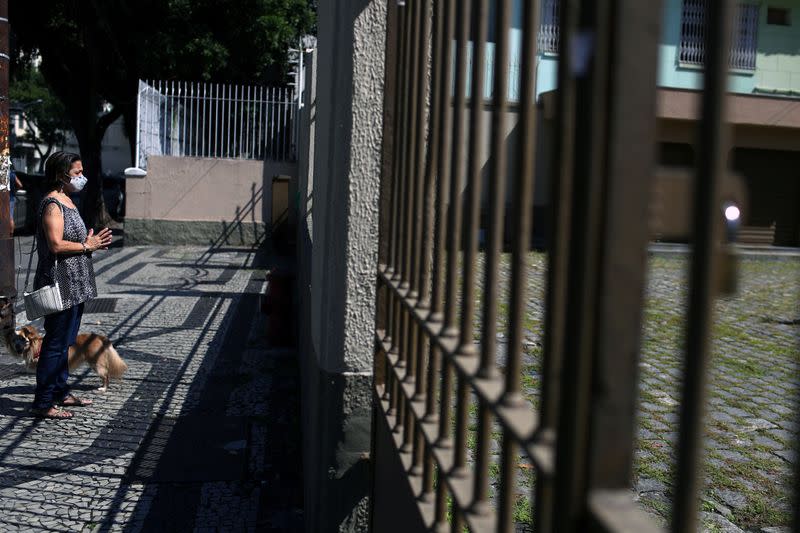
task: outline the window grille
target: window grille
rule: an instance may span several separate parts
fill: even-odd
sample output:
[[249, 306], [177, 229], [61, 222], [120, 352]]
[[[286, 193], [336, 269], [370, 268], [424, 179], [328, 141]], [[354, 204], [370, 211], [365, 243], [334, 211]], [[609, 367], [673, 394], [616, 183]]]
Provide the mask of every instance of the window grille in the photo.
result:
[[[706, 53], [704, 46], [704, 41], [707, 24], [707, 0], [683, 0], [679, 60], [681, 64], [689, 65], [704, 66]], [[735, 17], [731, 42], [729, 65], [731, 69], [746, 70], [755, 70], [758, 20], [759, 6], [749, 4], [740, 4], [735, 12]]]
[[539, 32], [539, 52], [544, 53], [557, 54], [560, 48], [559, 43], [560, 38], [559, 33], [559, 20], [560, 0], [543, 0], [542, 5], [541, 22]]

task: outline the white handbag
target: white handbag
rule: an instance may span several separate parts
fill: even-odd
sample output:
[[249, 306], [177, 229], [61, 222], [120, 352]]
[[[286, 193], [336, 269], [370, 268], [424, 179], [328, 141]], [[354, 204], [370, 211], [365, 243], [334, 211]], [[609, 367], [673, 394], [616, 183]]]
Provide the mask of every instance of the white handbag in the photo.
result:
[[48, 285], [32, 292], [24, 292], [23, 294], [26, 313], [28, 321], [32, 321], [38, 318], [64, 310], [64, 308], [58, 283], [57, 282], [52, 285]]
[[[59, 285], [56, 280], [52, 285], [48, 285], [32, 292], [23, 291], [23, 297], [26, 314], [28, 321], [32, 321], [38, 318], [64, 310], [64, 306], [60, 291]], [[56, 255], [55, 261], [54, 274], [56, 275], [58, 260]], [[31, 254], [31, 260], [34, 249], [32, 245]], [[30, 272], [30, 262], [29, 264], [29, 274]], [[26, 289], [27, 287], [27, 277], [26, 279]], [[34, 244], [36, 239], [34, 236]]]

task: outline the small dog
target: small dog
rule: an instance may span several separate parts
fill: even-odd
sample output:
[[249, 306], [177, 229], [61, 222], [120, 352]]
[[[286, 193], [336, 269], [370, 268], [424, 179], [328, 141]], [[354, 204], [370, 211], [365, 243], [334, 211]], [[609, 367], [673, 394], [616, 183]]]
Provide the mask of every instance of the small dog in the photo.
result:
[[[120, 379], [128, 367], [107, 337], [94, 333], [78, 335], [75, 344], [69, 347], [68, 356], [68, 366], [71, 371], [83, 363], [88, 364], [98, 375], [102, 381], [102, 386], [97, 390], [104, 393], [108, 388], [110, 379]], [[11, 355], [22, 358], [28, 368], [32, 370], [36, 367], [44, 338], [34, 326], [27, 325], [14, 332], [9, 331], [5, 336], [7, 346]]]

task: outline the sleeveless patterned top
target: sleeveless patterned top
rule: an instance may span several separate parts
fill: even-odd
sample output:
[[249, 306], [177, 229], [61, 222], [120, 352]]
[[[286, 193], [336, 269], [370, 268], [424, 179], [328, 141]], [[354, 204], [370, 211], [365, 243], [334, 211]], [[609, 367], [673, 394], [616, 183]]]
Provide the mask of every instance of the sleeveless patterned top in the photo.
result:
[[77, 210], [64, 205], [56, 199], [51, 197], [45, 197], [40, 204], [38, 211], [38, 224], [36, 236], [38, 255], [38, 263], [34, 280], [34, 290], [58, 281], [62, 300], [66, 309], [87, 301], [97, 296], [97, 292], [92, 261], [90, 255], [76, 254], [59, 254], [57, 268], [55, 264], [55, 255], [49, 249], [45, 235], [42, 220], [44, 212], [49, 204], [54, 203], [60, 207], [64, 220], [63, 240], [79, 243], [84, 242], [87, 236], [87, 229]]

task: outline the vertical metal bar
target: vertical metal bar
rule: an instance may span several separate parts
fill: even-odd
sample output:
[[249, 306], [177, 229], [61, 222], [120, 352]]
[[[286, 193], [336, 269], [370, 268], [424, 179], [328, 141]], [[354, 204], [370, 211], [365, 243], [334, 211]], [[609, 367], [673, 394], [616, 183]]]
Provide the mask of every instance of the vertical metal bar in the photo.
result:
[[[453, 111], [450, 94], [454, 68], [451, 58], [452, 42], [455, 31], [456, 5], [455, 0], [438, 0], [436, 4], [442, 19], [442, 34], [439, 52], [439, 59], [441, 78], [437, 92], [439, 121], [438, 130], [434, 130], [435, 136], [433, 151], [436, 155], [436, 213], [432, 273], [432, 285], [430, 322], [439, 322], [443, 321], [445, 265], [445, 248], [447, 232], [447, 198], [450, 185], [451, 158], [450, 157]], [[448, 368], [441, 363], [442, 355], [438, 345], [432, 343], [430, 349], [428, 388], [426, 400], [426, 421], [441, 423], [436, 408], [436, 387], [443, 375], [447, 378]], [[441, 523], [445, 517], [444, 493], [441, 482], [437, 493], [435, 517], [437, 523]], [[434, 470], [432, 460], [427, 460], [426, 464], [425, 485], [427, 490], [432, 490]], [[439, 394], [440, 402], [444, 400], [444, 394]]]
[[[416, 272], [419, 264], [416, 258], [418, 218], [419, 211], [418, 194], [420, 183], [420, 177], [417, 171], [417, 154], [416, 150], [420, 124], [418, 110], [420, 101], [417, 88], [421, 85], [418, 68], [420, 62], [421, 34], [422, 0], [408, 0], [411, 16], [410, 46], [409, 121], [408, 141], [406, 155], [406, 161], [408, 188], [408, 200], [406, 220], [406, 252], [403, 284], [409, 288], [405, 298], [412, 302], [418, 297]], [[406, 369], [404, 383], [414, 384], [416, 376], [417, 329], [414, 321], [404, 316], [406, 323], [404, 331]], [[414, 422], [412, 409], [407, 405], [404, 427], [404, 441], [401, 451], [412, 452]]]
[[[467, 172], [467, 186], [465, 191], [466, 209], [464, 215], [464, 249], [462, 284], [460, 340], [457, 352], [460, 356], [476, 356], [477, 352], [473, 341], [475, 302], [475, 277], [477, 256], [481, 183], [481, 168], [480, 161], [483, 150], [483, 97], [484, 93], [486, 40], [488, 35], [488, 0], [474, 0], [472, 4], [471, 22], [472, 26], [471, 104], [469, 126], [469, 141]], [[466, 379], [459, 377], [457, 388], [456, 423], [456, 444], [454, 462], [454, 475], [464, 475], [467, 471], [467, 431], [470, 401], [469, 384]], [[487, 261], [497, 261], [498, 257], [490, 257]], [[488, 465], [483, 463], [482, 468], [488, 469]]]
[[243, 120], [245, 123], [245, 129], [243, 149], [243, 157], [246, 153], [247, 155], [246, 159], [251, 159], [251, 153], [247, 149], [251, 146], [250, 137], [251, 109], [251, 86], [247, 84], [247, 95], [244, 100], [243, 109]]
[[165, 147], [166, 129], [166, 122], [165, 118], [166, 114], [166, 99], [164, 96], [164, 92], [165, 82], [162, 80], [158, 80], [158, 121], [159, 147], [160, 152], [162, 155], [166, 155], [167, 151]]
[[[396, 180], [395, 169], [397, 116], [398, 76], [399, 69], [398, 60], [399, 21], [397, 3], [391, 0], [387, 6], [387, 26], [385, 59], [386, 69], [386, 89], [384, 96], [383, 160], [381, 190], [381, 209], [379, 258], [379, 265], [383, 266], [384, 274], [391, 277], [393, 269], [392, 258], [393, 235], [395, 223], [396, 201]], [[394, 317], [394, 292], [384, 285], [383, 297], [378, 299], [379, 313], [376, 322], [378, 328], [384, 327], [385, 339], [392, 347], [395, 341], [391, 339]], [[392, 371], [388, 355], [380, 345], [376, 358], [380, 357], [380, 361], [376, 360], [376, 366], [382, 362], [384, 379], [382, 401], [391, 401]]]
[[179, 91], [181, 95], [182, 109], [182, 122], [181, 143], [182, 151], [181, 155], [184, 156], [189, 155], [189, 150], [187, 130], [186, 126], [187, 124], [188, 102], [186, 86], [186, 82], [180, 82], [180, 86]]
[[277, 90], [277, 95], [276, 107], [277, 113], [276, 117], [277, 121], [276, 127], [277, 133], [277, 155], [276, 159], [283, 160], [283, 128], [282, 124], [283, 104], [283, 88], [279, 87]]
[[[405, 131], [403, 127], [405, 116], [405, 79], [406, 45], [407, 39], [405, 34], [406, 30], [407, 8], [405, 2], [398, 1], [398, 30], [397, 43], [398, 49], [397, 72], [396, 76], [397, 82], [395, 109], [396, 116], [394, 138], [393, 173], [393, 188], [392, 243], [390, 247], [390, 264], [393, 280], [399, 279], [401, 274], [401, 243], [403, 183], [402, 177], [403, 165], [403, 136]], [[399, 339], [396, 330], [392, 334], [395, 344]]]
[[[489, 204], [489, 227], [487, 234], [483, 311], [482, 318], [481, 358], [479, 376], [486, 378], [495, 378], [499, 373], [495, 363], [497, 316], [497, 302], [499, 298], [499, 259], [502, 249], [505, 194], [507, 176], [506, 117], [508, 110], [508, 59], [509, 51], [508, 40], [512, 0], [500, 0], [497, 5], [495, 34], [496, 38], [494, 57], [492, 131], [490, 151]], [[485, 514], [488, 510], [488, 479], [489, 447], [491, 435], [491, 416], [485, 401], [481, 401], [479, 408], [473, 509], [476, 513]]]
[[258, 87], [252, 87], [248, 89], [249, 93], [252, 89], [252, 96], [249, 102], [249, 107], [248, 122], [252, 124], [252, 133], [250, 137], [250, 159], [257, 159], [256, 149], [257, 141], [257, 109], [256, 102], [258, 98]]
[[264, 161], [266, 150], [266, 138], [265, 133], [267, 129], [266, 119], [265, 100], [266, 91], [264, 86], [259, 86], [258, 109], [258, 122], [259, 128], [258, 133], [257, 148], [258, 158]]
[[288, 105], [287, 94], [288, 92], [285, 86], [282, 90], [282, 156], [282, 160], [287, 160], [287, 146], [288, 142], [287, 133], [287, 115]]
[[213, 134], [213, 155], [215, 158], [220, 157], [219, 146], [219, 138], [221, 134], [221, 127], [219, 109], [220, 100], [219, 89], [219, 83], [214, 83], [215, 116]]
[[233, 144], [231, 158], [240, 158], [241, 142], [240, 111], [240, 87], [238, 84], [234, 86], [234, 93], [233, 100], [234, 106], [233, 119]]
[[688, 531], [696, 528], [702, 446], [703, 418], [705, 410], [710, 331], [713, 324], [713, 305], [719, 262], [720, 189], [726, 170], [729, 145], [727, 129], [724, 125], [727, 106], [726, 87], [733, 4], [725, 0], [709, 0], [707, 4], [707, 31], [705, 37], [706, 64], [701, 109], [700, 136], [698, 142], [693, 211], [693, 253], [691, 269], [684, 380], [680, 408], [680, 431], [678, 445], [678, 470], [672, 527], [673, 531]]
[[[523, 404], [520, 383], [524, 314], [526, 310], [526, 294], [528, 275], [527, 260], [530, 241], [534, 175], [534, 154], [536, 143], [536, 50], [538, 29], [539, 5], [534, 2], [525, 2], [523, 9], [522, 56], [519, 128], [520, 132], [516, 154], [518, 163], [514, 180], [513, 210], [514, 216], [511, 267], [510, 294], [510, 321], [508, 335], [506, 376], [503, 402], [508, 406]], [[502, 532], [514, 531], [513, 512], [516, 480], [517, 444], [505, 429], [501, 465], [501, 490], [498, 514], [498, 530]]]
[[284, 160], [289, 160], [290, 144], [290, 138], [289, 120], [291, 105], [292, 105], [290, 89], [286, 88], [284, 90], [285, 94], [284, 103]]
[[603, 252], [600, 256], [597, 313], [597, 334], [594, 338], [594, 368], [592, 372], [589, 455], [589, 489], [629, 489], [636, 441], [636, 399], [647, 265], [647, 247], [650, 237], [648, 225], [640, 222], [647, 219], [652, 180], [655, 173], [656, 131], [656, 71], [660, 22], [662, 13], [660, 1], [616, 0], [609, 42], [610, 50], [608, 66], [610, 92], [608, 102], [608, 133], [605, 137], [606, 150], [604, 219], [602, 233]]
[[141, 139], [142, 117], [142, 87], [143, 83], [140, 78], [138, 85], [137, 99], [136, 122], [137, 126], [136, 131], [136, 138], [135, 159], [134, 166], [141, 168], [143, 167], [141, 160]]
[[201, 132], [202, 136], [201, 153], [201, 157], [209, 157], [207, 145], [209, 132], [208, 125], [210, 122], [208, 115], [210, 105], [209, 102], [210, 94], [207, 83], [203, 81], [203, 102], [202, 125]]
[[[402, 196], [401, 195], [399, 257], [399, 287], [406, 297], [410, 288], [409, 279], [410, 268], [411, 230], [412, 182], [409, 154], [411, 150], [411, 120], [414, 115], [411, 111], [413, 87], [410, 77], [407, 77], [403, 86], [403, 106], [401, 132], [401, 146], [400, 173]], [[399, 308], [398, 349], [398, 361], [396, 366], [403, 380], [406, 376], [408, 367], [409, 315], [405, 306], [401, 304]], [[403, 72], [412, 73], [414, 42], [413, 38], [414, 26], [414, 14], [412, 1], [407, 0], [403, 12], [405, 36], [404, 47], [404, 63]], [[398, 412], [395, 430], [400, 432], [406, 421], [406, 403], [403, 396], [398, 393]], [[407, 432], [403, 439], [403, 451], [407, 451], [408, 437]]]
[[[428, 115], [427, 146], [424, 173], [425, 178], [423, 194], [424, 198], [421, 245], [422, 253], [422, 267], [419, 273], [419, 298], [418, 309], [430, 312], [431, 283], [432, 239], [434, 220], [433, 210], [436, 192], [436, 171], [438, 156], [435, 143], [440, 127], [441, 88], [442, 70], [445, 66], [441, 60], [441, 51], [443, 47], [443, 1], [426, 2], [423, 16], [427, 19], [430, 14], [433, 18], [432, 25], [427, 25], [424, 35], [431, 31], [430, 109]], [[427, 403], [425, 419], [428, 419], [428, 407], [434, 400], [427, 395], [433, 395], [435, 389], [430, 384], [438, 375], [438, 361], [434, 369], [433, 357], [428, 357], [427, 365], [422, 361], [432, 348], [427, 335], [421, 332], [417, 349], [421, 361], [418, 365], [416, 399]], [[429, 503], [433, 502], [434, 463], [431, 451], [420, 437], [417, 447], [418, 457], [415, 457], [414, 464], [422, 469], [423, 482], [420, 496], [421, 500]], [[420, 74], [424, 79], [427, 68], [427, 56], [422, 60], [426, 68]]]
[[223, 102], [225, 106], [225, 142], [224, 146], [225, 150], [225, 157], [230, 159], [231, 145], [231, 114], [232, 94], [233, 84], [225, 84], [225, 98]]
[[278, 89], [279, 98], [278, 103], [278, 160], [284, 160], [284, 136], [283, 117], [284, 109], [285, 91], [283, 87]]
[[[457, 2], [456, 17], [456, 71], [455, 75], [454, 114], [451, 149], [452, 163], [452, 173], [450, 181], [450, 198], [448, 215], [446, 285], [444, 325], [443, 335], [454, 337], [458, 336], [457, 311], [458, 255], [460, 246], [462, 209], [461, 202], [461, 188], [464, 171], [464, 157], [466, 146], [466, 128], [464, 122], [466, 94], [467, 47], [469, 36], [470, 9], [469, 2]], [[443, 374], [441, 393], [439, 436], [437, 443], [440, 447], [451, 447], [453, 444], [450, 436], [452, 432], [450, 416], [452, 403], [454, 368], [446, 359], [443, 364]], [[437, 519], [442, 520], [444, 511], [446, 490], [442, 482], [437, 497]], [[459, 513], [453, 512], [453, 528], [459, 527], [463, 518]]]
[[609, 41], [612, 32], [610, 14], [613, 9], [610, 0], [596, 1], [583, 0], [576, 18], [579, 34], [594, 35], [593, 55], [570, 67], [576, 82], [576, 117], [573, 161], [572, 225], [570, 229], [569, 274], [566, 315], [571, 330], [565, 334], [563, 373], [560, 395], [561, 409], [559, 418], [554, 503], [554, 529], [567, 531], [580, 528], [586, 501], [588, 432], [594, 343], [596, 332], [596, 290], [598, 278], [600, 248], [597, 244], [602, 226], [603, 184], [606, 153], [604, 143], [607, 138], [608, 80], [607, 72]]
[[190, 110], [191, 108], [190, 123], [190, 136], [191, 156], [196, 157], [198, 153], [197, 146], [198, 143], [196, 122], [198, 113], [197, 108], [199, 98], [199, 88], [195, 82], [190, 82], [191, 94], [190, 98], [191, 103]]
[[[419, 110], [421, 101], [418, 89], [422, 85], [419, 70], [421, 59], [421, 40], [426, 37], [421, 37], [422, 0], [408, 0], [411, 17], [410, 42], [409, 97], [409, 117], [408, 142], [405, 156], [406, 160], [408, 191], [407, 195], [405, 256], [404, 277], [402, 285], [408, 289], [406, 297], [409, 301], [417, 300], [418, 292], [416, 272], [418, 268], [417, 250], [420, 208], [420, 176], [418, 170], [418, 162], [417, 141], [420, 136], [420, 117]], [[404, 383], [413, 384], [416, 378], [416, 330], [411, 319], [403, 334], [407, 342], [405, 347], [406, 371]], [[404, 431], [404, 448], [410, 452], [413, 425], [412, 411], [408, 408]]]
[[170, 81], [168, 89], [169, 95], [169, 102], [170, 102], [168, 115], [169, 125], [169, 138], [170, 154], [176, 155], [174, 147], [175, 142], [175, 88], [174, 81]]
[[270, 130], [269, 141], [269, 155], [271, 159], [275, 159], [274, 144], [275, 131], [274, 118], [274, 87], [270, 87], [269, 91], [268, 110]]
[[283, 135], [284, 143], [283, 147], [284, 155], [284, 160], [289, 161], [289, 153], [291, 149], [290, 142], [292, 138], [290, 134], [289, 125], [289, 118], [292, 108], [292, 96], [291, 89], [287, 88], [283, 90], [286, 94], [284, 99], [283, 110]]
[[204, 128], [204, 136], [206, 142], [205, 157], [214, 157], [213, 152], [213, 145], [212, 130], [214, 123], [214, 109], [213, 84], [209, 83], [206, 83], [206, 89], [207, 93], [206, 100], [206, 111], [204, 114], [204, 119], [206, 120], [206, 124]]
[[[559, 61], [558, 72], [558, 91], [556, 97], [556, 118], [552, 156], [552, 169], [549, 177], [552, 194], [550, 223], [545, 318], [544, 329], [540, 418], [540, 435], [547, 431], [550, 442], [554, 441], [557, 422], [564, 345], [569, 241], [570, 229], [574, 146], [573, 141], [575, 114], [575, 94], [576, 84], [568, 61]], [[542, 476], [537, 476], [534, 524], [538, 531], [551, 531], [553, 527], [554, 495], [552, 479]], [[562, 58], [571, 57], [572, 39], [576, 26], [577, 4], [576, 0], [563, 0], [560, 6], [559, 17], [559, 52]]]
[[[400, 272], [400, 231], [401, 225], [400, 216], [402, 201], [401, 162], [402, 158], [403, 112], [404, 93], [402, 76], [405, 59], [405, 43], [406, 11], [404, 3], [394, 2], [395, 16], [397, 30], [396, 34], [395, 69], [394, 77], [395, 81], [392, 158], [391, 175], [392, 179], [391, 188], [391, 214], [389, 231], [388, 262], [387, 274], [392, 279], [398, 279]], [[399, 346], [400, 302], [392, 291], [388, 303], [389, 315], [388, 331], [391, 338], [389, 354], [396, 357]], [[393, 379], [393, 372], [386, 372], [389, 379], [387, 390], [391, 391], [390, 396], [390, 410], [393, 414], [398, 400], [394, 388], [396, 384]]]
[[[420, 25], [418, 40], [420, 44], [417, 61], [416, 85], [417, 89], [417, 126], [415, 153], [415, 176], [416, 184], [415, 213], [415, 245], [413, 262], [415, 266], [411, 285], [417, 296], [417, 309], [424, 312], [429, 306], [428, 298], [429, 292], [424, 273], [429, 271], [430, 267], [425, 236], [429, 229], [430, 222], [429, 212], [430, 200], [426, 194], [431, 187], [432, 177], [427, 175], [425, 147], [428, 130], [426, 126], [426, 103], [429, 87], [427, 83], [429, 67], [428, 60], [430, 49], [431, 29], [431, 20], [430, 16], [431, 0], [422, 0], [418, 8]], [[414, 400], [422, 402], [425, 397], [425, 370], [426, 336], [414, 321], [412, 335], [412, 356], [416, 372]], [[418, 475], [422, 473], [422, 459], [424, 444], [420, 426], [415, 424], [416, 437], [414, 441], [413, 472]]]
[[276, 113], [275, 117], [276, 123], [276, 160], [283, 160], [283, 129], [282, 124], [283, 88], [279, 87], [276, 90], [276, 98], [275, 107]]
[[447, 248], [447, 269], [445, 317], [445, 336], [458, 336], [457, 312], [458, 255], [461, 241], [462, 204], [461, 191], [462, 181], [464, 177], [464, 163], [467, 140], [465, 120], [467, 68], [467, 47], [469, 35], [469, 5], [465, 2], [459, 2], [458, 7], [457, 24], [456, 81], [455, 85], [452, 157], [453, 172], [451, 177]]

